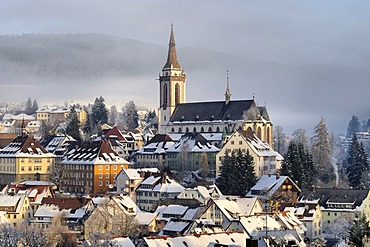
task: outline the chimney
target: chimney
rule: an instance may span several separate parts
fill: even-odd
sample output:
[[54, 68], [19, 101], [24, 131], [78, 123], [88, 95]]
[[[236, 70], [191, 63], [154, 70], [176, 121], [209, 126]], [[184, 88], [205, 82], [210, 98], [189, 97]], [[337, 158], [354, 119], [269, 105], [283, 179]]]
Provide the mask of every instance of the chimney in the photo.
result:
[[312, 185], [312, 192], [315, 192], [315, 185]]
[[280, 177], [280, 173], [278, 171], [276, 174], [276, 179], [277, 181]]

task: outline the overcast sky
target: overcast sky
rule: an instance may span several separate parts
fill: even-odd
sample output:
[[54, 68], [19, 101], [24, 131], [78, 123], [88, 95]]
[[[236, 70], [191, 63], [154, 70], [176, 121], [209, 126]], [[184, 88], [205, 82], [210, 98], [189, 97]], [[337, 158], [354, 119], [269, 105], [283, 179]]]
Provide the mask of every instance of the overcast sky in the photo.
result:
[[[321, 1], [251, 1], [241, 0], [215, 1], [176, 1], [172, 0], [162, 1], [154, 0], [150, 1], [66, 0], [55, 1], [51, 0], [36, 1], [14, 0], [2, 0], [0, 10], [0, 34], [45, 33], [89, 33], [108, 34], [165, 46], [168, 42], [170, 23], [174, 22], [177, 47], [198, 47], [227, 53], [253, 61], [261, 61], [284, 66], [284, 75], [269, 77], [270, 71], [261, 71], [261, 76], [255, 76], [254, 81], [231, 81], [237, 90], [232, 92], [234, 98], [251, 98], [251, 87], [256, 86], [256, 97], [262, 102], [266, 102], [272, 119], [275, 125], [286, 126], [288, 131], [304, 126], [310, 135], [314, 126], [322, 116], [327, 119], [330, 130], [343, 133], [353, 113], [366, 121], [370, 116], [370, 52], [370, 1]], [[189, 101], [202, 99], [202, 93], [195, 93], [196, 84], [188, 80], [188, 90], [195, 94], [188, 94]], [[248, 73], [248, 68], [244, 71], [231, 71], [230, 79]], [[270, 91], [264, 84], [263, 91], [257, 86], [260, 81], [272, 87]], [[242, 93], [244, 89], [249, 91], [247, 96]], [[219, 95], [214, 95], [214, 100], [220, 100]], [[194, 82], [198, 78], [189, 76]]]

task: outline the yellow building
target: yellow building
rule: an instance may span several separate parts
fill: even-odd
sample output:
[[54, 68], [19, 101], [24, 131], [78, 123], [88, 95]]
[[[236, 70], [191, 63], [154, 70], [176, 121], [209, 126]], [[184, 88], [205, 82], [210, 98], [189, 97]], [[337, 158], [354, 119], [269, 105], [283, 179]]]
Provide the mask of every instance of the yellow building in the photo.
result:
[[[36, 111], [36, 119], [39, 121], [46, 121], [44, 122], [51, 125], [55, 125], [62, 122], [66, 121], [70, 112], [70, 109], [66, 108], [42, 108]], [[87, 111], [83, 108], [76, 108], [76, 112], [81, 125], [85, 124], [87, 120]]]
[[26, 194], [21, 194], [23, 195], [0, 195], [0, 211], [5, 212], [5, 216], [8, 220], [11, 225], [15, 227], [23, 225], [27, 225], [29, 221], [33, 216], [33, 212], [28, 198]]
[[8, 184], [12, 182], [19, 182], [27, 180], [35, 180], [48, 181], [55, 161], [55, 155], [50, 153], [46, 150], [36, 141], [32, 137], [25, 135], [27, 136], [19, 136], [13, 140], [13, 141], [0, 151], [0, 184]]
[[249, 127], [245, 126], [247, 131], [237, 130], [231, 135], [220, 151], [216, 156], [216, 175], [219, 175], [221, 171], [222, 162], [225, 155], [227, 153], [235, 152], [236, 153], [240, 150], [244, 154], [248, 152], [253, 157], [254, 165], [255, 172], [257, 177], [261, 177], [262, 175], [275, 174], [280, 169], [283, 159], [283, 157], [277, 152], [273, 150], [271, 146], [267, 143], [262, 141], [259, 137], [262, 133], [266, 133], [261, 131], [258, 137], [249, 125]]

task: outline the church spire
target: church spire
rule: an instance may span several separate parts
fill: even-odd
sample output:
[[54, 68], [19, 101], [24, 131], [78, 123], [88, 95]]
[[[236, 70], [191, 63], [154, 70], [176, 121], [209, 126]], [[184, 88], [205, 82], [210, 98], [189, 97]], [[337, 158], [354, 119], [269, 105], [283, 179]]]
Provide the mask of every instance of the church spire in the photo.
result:
[[170, 69], [174, 68], [177, 69], [181, 69], [181, 67], [178, 62], [177, 57], [176, 51], [174, 34], [173, 29], [173, 24], [171, 24], [171, 31], [169, 44], [168, 55], [167, 61], [163, 69]]
[[228, 104], [230, 102], [231, 98], [231, 94], [229, 86], [229, 72], [227, 69], [227, 87], [225, 93], [225, 103]]

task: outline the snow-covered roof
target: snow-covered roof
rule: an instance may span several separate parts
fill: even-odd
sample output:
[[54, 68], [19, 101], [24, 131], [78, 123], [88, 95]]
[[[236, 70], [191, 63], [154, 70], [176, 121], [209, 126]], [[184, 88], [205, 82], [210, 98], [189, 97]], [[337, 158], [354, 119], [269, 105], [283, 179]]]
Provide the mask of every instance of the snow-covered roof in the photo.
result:
[[190, 223], [189, 222], [185, 222], [179, 221], [181, 222], [170, 221], [170, 222], [166, 224], [162, 230], [162, 232], [165, 231], [177, 232], [181, 233], [184, 229], [188, 227]]
[[241, 216], [247, 216], [251, 215], [252, 212], [256, 203], [258, 203], [258, 198], [227, 197], [226, 199], [218, 199], [212, 200], [215, 204], [223, 213], [230, 221]]
[[[257, 182], [255, 186], [254, 185], [248, 193], [247, 196], [253, 196], [252, 191], [266, 191], [268, 195], [269, 196], [275, 193], [283, 184], [286, 180], [289, 180], [290, 184], [295, 187], [299, 192], [300, 190], [296, 184], [287, 176], [271, 175], [263, 175]], [[261, 194], [263, 196], [267, 196], [262, 194]]]
[[237, 246], [246, 247], [246, 242], [245, 240], [249, 238], [247, 234], [243, 232], [237, 232], [227, 233], [224, 232], [220, 233], [216, 233], [191, 235], [179, 236], [174, 237], [168, 236], [166, 238], [158, 236], [159, 237], [145, 237], [144, 240], [148, 247], [177, 247], [181, 246], [194, 247], [204, 246], [208, 247], [212, 247], [216, 244], [222, 244], [230, 246]]
[[140, 212], [136, 214], [135, 218], [138, 222], [139, 225], [149, 225], [157, 215], [156, 213], [142, 212]]
[[166, 209], [163, 212], [163, 214], [176, 215], [182, 216], [187, 210], [188, 208], [187, 206], [177, 205], [168, 205]]
[[21, 200], [22, 196], [18, 195], [11, 196], [9, 195], [1, 195], [0, 198], [0, 207], [13, 207], [17, 206], [18, 202]]
[[137, 206], [133, 200], [127, 195], [118, 195], [120, 196], [116, 196], [112, 197], [112, 199], [126, 214], [135, 215], [137, 215], [135, 214], [142, 211], [137, 207]]

